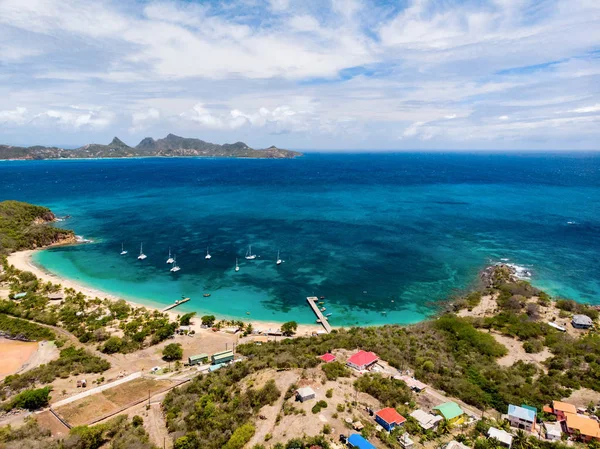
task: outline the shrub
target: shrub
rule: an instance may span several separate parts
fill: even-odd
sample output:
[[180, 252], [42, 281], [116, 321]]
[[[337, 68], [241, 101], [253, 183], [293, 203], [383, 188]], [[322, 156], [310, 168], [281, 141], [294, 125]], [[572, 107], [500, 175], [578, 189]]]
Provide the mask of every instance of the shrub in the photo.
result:
[[350, 377], [351, 373], [349, 369], [342, 363], [337, 361], [333, 361], [335, 362], [326, 363], [321, 366], [321, 368], [325, 374], [328, 380], [337, 380], [338, 377]]
[[328, 389], [326, 392], [326, 397], [328, 398], [332, 398], [333, 394], [333, 389]]
[[323, 408], [327, 408], [327, 402], [323, 400], [319, 400], [312, 408], [312, 413], [315, 414], [319, 413]]
[[162, 352], [162, 358], [166, 361], [170, 361], [181, 360], [183, 356], [183, 352], [182, 345], [178, 343], [173, 343], [166, 345]]
[[206, 316], [202, 316], [201, 319], [202, 325], [209, 326], [209, 327], [213, 325], [216, 319], [214, 315], [204, 315]]
[[20, 393], [11, 400], [3, 405], [3, 408], [7, 411], [15, 408], [19, 409], [36, 410], [45, 406], [49, 403], [51, 387], [45, 387], [43, 388], [26, 390]]
[[296, 321], [288, 321], [290, 322], [283, 323], [281, 327], [281, 331], [284, 335], [289, 336], [293, 335], [296, 331], [298, 327], [298, 325]]

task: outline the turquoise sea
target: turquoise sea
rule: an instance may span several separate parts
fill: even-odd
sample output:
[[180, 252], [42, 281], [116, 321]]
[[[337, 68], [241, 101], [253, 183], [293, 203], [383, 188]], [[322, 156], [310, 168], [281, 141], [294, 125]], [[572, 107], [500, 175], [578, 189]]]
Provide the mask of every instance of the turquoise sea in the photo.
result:
[[[153, 159], [0, 162], [0, 199], [15, 199], [49, 206], [58, 216], [72, 216], [62, 224], [95, 243], [41, 251], [36, 262], [51, 271], [122, 297], [151, 305], [167, 305], [183, 295], [193, 298], [180, 311], [212, 312], [220, 316], [313, 323], [315, 319], [304, 298], [311, 295], [324, 296], [332, 325], [411, 323], [428, 317], [440, 301], [470, 286], [485, 265], [505, 259], [530, 270], [532, 282], [554, 294], [592, 303], [600, 303], [600, 154], [400, 154], [311, 154], [295, 160]], [[165, 262], [171, 246], [182, 271], [173, 275]], [[243, 258], [250, 243], [258, 259], [249, 262]], [[137, 261], [140, 242], [144, 242], [145, 261]], [[275, 265], [278, 249], [285, 263]], [[130, 253], [121, 257], [121, 242]], [[213, 259], [203, 258], [208, 245]], [[234, 272], [236, 256], [241, 270]]]

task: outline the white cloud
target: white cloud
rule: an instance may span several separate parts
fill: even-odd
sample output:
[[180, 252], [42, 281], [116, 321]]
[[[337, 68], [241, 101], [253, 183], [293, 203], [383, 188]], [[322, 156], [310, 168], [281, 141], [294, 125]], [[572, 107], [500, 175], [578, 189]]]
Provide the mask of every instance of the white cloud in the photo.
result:
[[23, 107], [17, 107], [12, 110], [8, 110], [0, 111], [0, 125], [22, 125], [28, 122], [26, 115], [27, 113], [27, 109]]
[[130, 132], [137, 132], [146, 129], [151, 125], [158, 122], [161, 117], [160, 111], [154, 108], [150, 108], [142, 111], [137, 111], [132, 113], [132, 125], [130, 128]]
[[582, 107], [573, 110], [573, 112], [578, 113], [587, 113], [600, 112], [600, 103], [592, 106]]
[[113, 113], [106, 111], [100, 111], [60, 110], [51, 109], [35, 115], [32, 119], [32, 123], [43, 126], [48, 126], [57, 125], [68, 130], [77, 130], [84, 128], [97, 130], [106, 128], [112, 123], [115, 117]]

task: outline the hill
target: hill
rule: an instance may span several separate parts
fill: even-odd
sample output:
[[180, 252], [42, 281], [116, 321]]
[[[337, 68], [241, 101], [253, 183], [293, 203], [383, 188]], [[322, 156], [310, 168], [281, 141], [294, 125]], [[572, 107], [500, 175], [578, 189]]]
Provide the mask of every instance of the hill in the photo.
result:
[[242, 142], [238, 142], [231, 144], [216, 144], [193, 138], [186, 138], [170, 134], [164, 138], [156, 140], [150, 137], [145, 137], [136, 147], [131, 147], [116, 137], [108, 145], [100, 144], [88, 144], [76, 149], [67, 149], [41, 146], [23, 147], [0, 145], [0, 160], [32, 160], [55, 159], [93, 158], [160, 157], [220, 157], [243, 158], [268, 158], [273, 159], [294, 158], [302, 155], [302, 153], [282, 149], [272, 146], [266, 149], [254, 149]]
[[55, 215], [47, 208], [16, 201], [2, 201], [0, 205], [0, 254], [6, 254], [10, 252], [25, 249], [33, 249], [42, 246], [64, 242], [75, 242], [75, 236], [72, 231], [56, 228], [50, 224], [56, 220]]

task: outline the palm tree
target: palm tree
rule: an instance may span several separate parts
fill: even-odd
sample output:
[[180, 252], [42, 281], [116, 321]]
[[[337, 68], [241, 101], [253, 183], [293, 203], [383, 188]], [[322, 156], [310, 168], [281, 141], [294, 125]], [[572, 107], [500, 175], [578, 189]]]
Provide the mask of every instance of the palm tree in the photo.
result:
[[528, 436], [522, 429], [518, 429], [513, 439], [512, 447], [516, 449], [530, 449], [531, 444], [530, 443]]
[[438, 431], [441, 435], [449, 433], [451, 429], [451, 425], [450, 424], [447, 420], [443, 420], [443, 421], [439, 423], [438, 427]]

